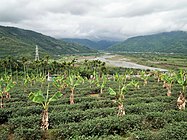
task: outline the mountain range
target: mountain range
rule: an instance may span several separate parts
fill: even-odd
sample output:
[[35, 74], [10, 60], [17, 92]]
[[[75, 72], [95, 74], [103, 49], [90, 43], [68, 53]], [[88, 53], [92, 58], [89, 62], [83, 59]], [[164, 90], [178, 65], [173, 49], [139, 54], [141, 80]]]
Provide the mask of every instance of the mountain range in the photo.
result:
[[44, 55], [57, 56], [65, 54], [95, 53], [98, 50], [102, 50], [110, 52], [151, 52], [174, 53], [183, 53], [187, 54], [187, 32], [183, 31], [178, 31], [166, 32], [150, 35], [132, 37], [120, 42], [115, 41], [111, 41], [105, 40], [95, 41], [87, 39], [68, 38], [60, 39], [56, 39], [52, 37], [44, 35], [40, 33], [34, 31], [21, 29], [20, 28], [0, 26], [0, 57], [14, 56], [21, 57], [21, 56], [34, 57], [35, 53], [35, 46], [38, 45], [39, 49], [39, 54]]
[[29, 30], [19, 29], [21, 28], [10, 27], [0, 26], [0, 57], [11, 56], [18, 56], [16, 57], [22, 56], [33, 57], [35, 53], [35, 46], [38, 45], [40, 55], [44, 55], [57, 56], [57, 55], [68, 54], [87, 53], [91, 53], [96, 52], [96, 51], [85, 46], [75, 43], [71, 43], [56, 39], [49, 36], [44, 35], [40, 33]]
[[187, 55], [187, 32], [183, 31], [174, 31], [170, 32], [165, 32], [151, 35], [139, 36], [130, 38], [120, 43], [116, 44], [111, 47], [108, 48], [107, 51], [116, 51], [136, 52], [153, 52], [172, 53], [186, 53]]
[[72, 43], [77, 43], [88, 47], [92, 49], [99, 50], [105, 50], [113, 45], [120, 42], [116, 41], [112, 41], [106, 40], [95, 41], [87, 39], [70, 38], [63, 38], [62, 40]]

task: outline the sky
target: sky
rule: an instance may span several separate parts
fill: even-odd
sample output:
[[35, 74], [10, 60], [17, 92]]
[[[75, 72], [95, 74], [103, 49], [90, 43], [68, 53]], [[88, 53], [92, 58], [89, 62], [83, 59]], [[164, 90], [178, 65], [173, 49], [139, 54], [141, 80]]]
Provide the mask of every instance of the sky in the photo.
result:
[[0, 0], [0, 25], [7, 26], [12, 26], [32, 30], [57, 38], [85, 38], [95, 40], [100, 40], [104, 39], [111, 40], [124, 40], [130, 37], [135, 36], [153, 34], [162, 32], [166, 32], [180, 30], [187, 31], [187, 0]]

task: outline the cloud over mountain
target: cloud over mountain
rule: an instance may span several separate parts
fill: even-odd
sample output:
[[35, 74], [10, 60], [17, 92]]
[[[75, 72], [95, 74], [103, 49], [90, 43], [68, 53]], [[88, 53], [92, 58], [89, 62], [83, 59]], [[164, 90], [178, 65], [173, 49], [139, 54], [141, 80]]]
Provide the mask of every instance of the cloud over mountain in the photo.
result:
[[49, 35], [59, 38], [68, 37], [74, 38], [105, 39], [112, 39], [121, 40], [132, 36], [156, 33], [160, 32], [178, 30], [182, 30], [187, 31], [187, 0], [171, 0], [167, 1], [159, 0], [114, 0], [96, 0], [92, 1], [88, 0], [30, 0], [0, 0], [0, 24], [2, 25], [15, 26], [23, 28], [30, 29]]

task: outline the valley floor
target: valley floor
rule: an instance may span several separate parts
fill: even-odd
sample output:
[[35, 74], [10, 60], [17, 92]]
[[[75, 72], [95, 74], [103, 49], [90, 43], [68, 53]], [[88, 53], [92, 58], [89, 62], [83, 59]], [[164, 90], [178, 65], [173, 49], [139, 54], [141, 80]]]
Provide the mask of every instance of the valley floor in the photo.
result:
[[125, 68], [144, 69], [155, 70], [164, 71], [178, 69], [187, 69], [187, 58], [185, 55], [175, 54], [160, 54], [142, 53], [126, 53], [114, 54], [104, 53], [104, 54], [96, 56], [79, 56], [75, 58], [80, 62], [86, 60], [99, 60], [105, 62], [108, 66], [121, 67]]

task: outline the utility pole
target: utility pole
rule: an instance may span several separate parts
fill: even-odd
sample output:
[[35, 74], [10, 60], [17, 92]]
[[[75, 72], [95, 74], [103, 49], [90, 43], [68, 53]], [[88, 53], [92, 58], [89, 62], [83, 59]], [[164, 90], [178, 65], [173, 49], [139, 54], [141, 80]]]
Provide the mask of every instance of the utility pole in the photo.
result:
[[39, 57], [38, 46], [36, 44], [36, 52], [35, 57], [35, 61], [39, 61]]

